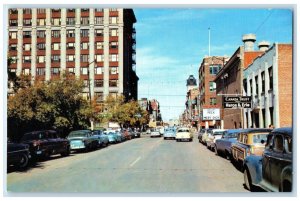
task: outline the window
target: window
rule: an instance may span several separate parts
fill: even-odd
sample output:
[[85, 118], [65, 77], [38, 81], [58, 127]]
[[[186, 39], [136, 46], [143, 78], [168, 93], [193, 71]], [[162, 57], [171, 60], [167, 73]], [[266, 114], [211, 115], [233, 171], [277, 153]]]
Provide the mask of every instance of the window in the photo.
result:
[[45, 68], [37, 68], [36, 71], [37, 75], [45, 75]]
[[265, 143], [267, 140], [267, 135], [265, 134], [255, 134], [257, 135], [253, 135], [253, 140], [252, 138], [253, 142], [254, 143], [261, 143], [262, 139]]
[[96, 42], [95, 45], [95, 49], [103, 49], [103, 42]]
[[221, 65], [211, 65], [210, 68], [210, 74], [215, 75], [217, 74], [221, 67]]
[[26, 51], [30, 51], [31, 49], [31, 44], [23, 44], [23, 50]]
[[104, 60], [104, 55], [95, 55], [95, 60], [98, 62], [103, 62]]
[[103, 87], [103, 80], [97, 80], [96, 78], [95, 83], [95, 87]]
[[71, 17], [67, 17], [69, 18], [66, 18], [66, 24], [69, 25], [75, 25], [75, 18]]
[[37, 9], [37, 13], [40, 14], [46, 13], [46, 9]]
[[266, 92], [265, 91], [265, 72], [263, 72], [261, 73], [262, 85], [262, 93]]
[[118, 36], [118, 29], [110, 29], [109, 33], [111, 37], [112, 36]]
[[271, 146], [273, 146], [273, 139], [274, 135], [273, 134], [269, 134], [267, 137], [267, 141], [265, 147], [266, 149], [270, 149]]
[[37, 45], [37, 49], [40, 50], [45, 50], [45, 43], [38, 43]]
[[23, 38], [31, 38], [31, 31], [24, 31], [23, 34]]
[[60, 9], [51, 9], [53, 13], [54, 12], [60, 12]]
[[102, 8], [97, 8], [99, 9], [95, 9], [95, 12], [103, 12], [105, 10]]
[[95, 24], [103, 24], [103, 17], [95, 17]]
[[51, 55], [51, 62], [60, 62], [60, 55]]
[[274, 142], [274, 150], [280, 152], [282, 152], [284, 148], [283, 143], [283, 137], [280, 135], [275, 135]]
[[61, 18], [51, 18], [51, 24], [55, 26], [59, 26], [61, 23]]
[[88, 37], [89, 35], [89, 30], [87, 29], [82, 29], [84, 30], [80, 30], [80, 36], [83, 37]]
[[89, 55], [80, 55], [80, 62], [88, 62], [89, 60]]
[[110, 8], [109, 11], [117, 11], [117, 8]]
[[23, 63], [31, 63], [31, 56], [23, 56]]
[[37, 19], [37, 25], [40, 26], [44, 26], [45, 24], [45, 19]]
[[103, 36], [103, 29], [96, 29], [95, 32], [95, 36]]
[[30, 71], [32, 70], [29, 69], [22, 69], [22, 74], [25, 75], [30, 75]]
[[88, 12], [90, 10], [88, 9], [81, 9], [81, 12]]
[[109, 55], [110, 62], [111, 61], [115, 62], [118, 61], [118, 54], [111, 54], [113, 55]]
[[87, 75], [88, 73], [88, 68], [86, 67], [82, 67], [80, 68], [81, 72], [81, 75]]
[[292, 138], [287, 136], [285, 138], [285, 149], [287, 153], [292, 153]]
[[45, 56], [37, 56], [37, 63], [45, 63]]
[[32, 20], [30, 19], [23, 19], [23, 26], [31, 26], [32, 24]]
[[18, 14], [18, 10], [16, 9], [9, 9], [9, 13], [12, 14]]
[[116, 24], [118, 20], [118, 17], [110, 17], [109, 19], [109, 23], [114, 24]]
[[258, 93], [258, 76], [255, 76], [255, 84], [256, 88], [255, 95], [259, 94]]
[[110, 69], [110, 74], [118, 74], [118, 67], [110, 67], [110, 68], [109, 71]]
[[102, 67], [95, 67], [95, 74], [97, 75], [102, 74]]
[[119, 48], [118, 47], [118, 42], [110, 42], [109, 45], [110, 43], [110, 48], [115, 49]]
[[37, 34], [37, 38], [45, 38], [45, 31], [38, 31], [36, 32]]
[[268, 68], [269, 78], [269, 87], [271, 91], [273, 88], [273, 71], [272, 66]]
[[243, 79], [243, 88], [246, 94], [247, 94], [247, 79]]
[[81, 43], [81, 49], [83, 50], [84, 49], [88, 49], [89, 47], [89, 43], [85, 42], [83, 43]]
[[75, 68], [71, 67], [73, 68], [67, 68], [69, 74], [74, 74], [75, 72]]
[[9, 46], [9, 50], [12, 51], [16, 51], [17, 49], [17, 44], [12, 44]]
[[75, 60], [75, 55], [67, 55], [66, 60], [68, 62], [74, 62]]
[[89, 25], [89, 17], [81, 17], [81, 25]]
[[18, 21], [14, 19], [15, 20], [9, 20], [9, 25], [12, 26], [18, 26]]
[[9, 32], [9, 38], [12, 39], [17, 39], [17, 32]]
[[216, 105], [216, 98], [210, 98], [210, 105]]
[[109, 87], [117, 87], [117, 80], [109, 80]]
[[17, 56], [12, 56], [11, 59], [11, 63], [17, 63]]
[[68, 12], [75, 12], [75, 9], [67, 9]]
[[75, 30], [67, 30], [67, 36], [68, 38], [75, 37]]
[[56, 38], [60, 38], [60, 30], [54, 30], [50, 33], [52, 33], [52, 37]]
[[60, 69], [58, 68], [51, 68], [51, 75], [59, 75], [60, 71]]
[[52, 46], [52, 50], [59, 50], [60, 48], [60, 43], [53, 43]]
[[253, 89], [252, 80], [251, 78], [249, 82], [250, 84], [250, 94], [253, 94]]
[[32, 14], [31, 11], [31, 9], [23, 9], [23, 14]]
[[75, 43], [67, 43], [67, 49], [75, 49]]
[[209, 85], [210, 92], [215, 92], [216, 90], [216, 83], [211, 81], [210, 80]]

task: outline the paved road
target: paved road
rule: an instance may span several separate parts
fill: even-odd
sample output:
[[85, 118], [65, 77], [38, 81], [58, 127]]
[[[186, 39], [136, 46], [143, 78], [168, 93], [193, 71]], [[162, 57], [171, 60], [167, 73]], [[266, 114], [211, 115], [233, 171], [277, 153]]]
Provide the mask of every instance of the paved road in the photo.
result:
[[203, 145], [198, 143], [196, 138], [191, 142], [177, 142], [173, 140], [163, 140], [163, 138], [151, 138], [148, 136], [142, 136], [142, 138], [135, 139], [94, 151], [93, 152], [72, 154], [68, 157], [53, 156], [51, 160], [38, 163], [35, 167], [30, 168], [25, 172], [19, 172], [13, 171], [8, 173], [7, 178], [7, 188], [9, 192], [55, 192], [72, 193], [76, 192], [87, 193], [102, 193], [100, 192], [113, 193], [119, 192], [126, 193], [189, 193], [212, 192], [248, 192], [243, 185], [243, 174], [234, 168], [229, 160], [216, 156]]

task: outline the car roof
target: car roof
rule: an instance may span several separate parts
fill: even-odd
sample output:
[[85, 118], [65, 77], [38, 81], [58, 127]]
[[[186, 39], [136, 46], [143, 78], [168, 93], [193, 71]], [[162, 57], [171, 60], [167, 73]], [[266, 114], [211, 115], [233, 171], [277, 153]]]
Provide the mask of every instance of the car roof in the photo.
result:
[[24, 135], [37, 134], [42, 132], [55, 133], [57, 132], [54, 130], [40, 130], [38, 131], [34, 131], [25, 133]]
[[281, 128], [277, 128], [273, 130], [272, 131], [272, 132], [276, 132], [286, 134], [292, 136], [293, 133], [292, 130], [293, 132], [292, 127], [283, 127]]
[[262, 128], [251, 128], [247, 129], [243, 129], [242, 128], [241, 133], [247, 133], [245, 134], [250, 133], [267, 132], [270, 132], [274, 129]]
[[241, 132], [244, 130], [242, 129], [229, 129], [228, 128], [227, 133], [236, 133]]

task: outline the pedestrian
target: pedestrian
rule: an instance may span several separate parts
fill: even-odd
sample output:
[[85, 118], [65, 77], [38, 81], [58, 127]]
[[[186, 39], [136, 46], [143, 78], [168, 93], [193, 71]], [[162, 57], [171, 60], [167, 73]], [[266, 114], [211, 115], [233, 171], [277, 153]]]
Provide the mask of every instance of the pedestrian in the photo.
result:
[[275, 128], [271, 123], [269, 126], [270, 129], [274, 129]]

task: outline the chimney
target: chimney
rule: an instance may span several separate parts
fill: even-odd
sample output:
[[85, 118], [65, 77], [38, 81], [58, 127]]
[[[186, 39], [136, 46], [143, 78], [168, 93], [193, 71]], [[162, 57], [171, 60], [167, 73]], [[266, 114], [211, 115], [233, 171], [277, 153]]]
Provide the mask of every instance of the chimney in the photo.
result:
[[266, 41], [261, 41], [258, 45], [258, 47], [260, 51], [264, 51], [264, 52], [268, 50], [270, 45], [270, 43]]
[[243, 34], [242, 40], [244, 43], [245, 52], [252, 51], [254, 51], [254, 44], [256, 40], [256, 35], [254, 34], [245, 34], [244, 36]]

